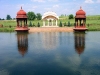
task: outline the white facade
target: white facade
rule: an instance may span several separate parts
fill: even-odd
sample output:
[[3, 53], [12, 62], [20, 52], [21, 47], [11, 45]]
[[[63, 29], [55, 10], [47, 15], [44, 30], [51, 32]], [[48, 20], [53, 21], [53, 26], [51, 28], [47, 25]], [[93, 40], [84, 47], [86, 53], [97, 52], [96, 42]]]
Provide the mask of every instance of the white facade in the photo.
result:
[[43, 27], [57, 27], [57, 25], [58, 27], [57, 22], [59, 18], [55, 12], [47, 12], [45, 13], [44, 13], [42, 17], [43, 23]]

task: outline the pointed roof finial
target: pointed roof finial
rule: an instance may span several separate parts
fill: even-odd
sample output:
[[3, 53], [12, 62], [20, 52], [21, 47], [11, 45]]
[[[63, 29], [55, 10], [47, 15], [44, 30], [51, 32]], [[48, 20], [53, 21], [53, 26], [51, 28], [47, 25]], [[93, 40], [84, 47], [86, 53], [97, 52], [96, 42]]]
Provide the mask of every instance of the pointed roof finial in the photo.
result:
[[22, 5], [21, 8], [22, 10]]
[[80, 5], [80, 9], [82, 9], [82, 7]]

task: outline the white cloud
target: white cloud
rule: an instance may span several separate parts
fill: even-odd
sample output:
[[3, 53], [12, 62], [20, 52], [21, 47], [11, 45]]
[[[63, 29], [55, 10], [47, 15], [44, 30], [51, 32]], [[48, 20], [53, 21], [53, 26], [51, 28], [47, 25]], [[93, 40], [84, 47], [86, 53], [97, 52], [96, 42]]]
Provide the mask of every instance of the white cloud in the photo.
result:
[[42, 3], [46, 1], [44, 0], [32, 0], [30, 1], [38, 2], [42, 2]]
[[59, 5], [55, 4], [57, 5], [54, 5], [50, 7], [44, 8], [45, 11], [52, 11], [57, 12], [55, 11], [59, 10]]
[[58, 2], [58, 0], [30, 0], [33, 2], [38, 2], [43, 3], [48, 1], [49, 2]]
[[58, 2], [58, 0], [57, 0], [49, 0], [47, 1]]
[[34, 6], [31, 8], [35, 9], [39, 6]]
[[58, 5], [54, 5], [53, 8], [58, 8], [60, 6]]
[[94, 1], [92, 0], [85, 0], [85, 3], [94, 3]]
[[97, 3], [100, 3], [100, 0], [97, 0]]

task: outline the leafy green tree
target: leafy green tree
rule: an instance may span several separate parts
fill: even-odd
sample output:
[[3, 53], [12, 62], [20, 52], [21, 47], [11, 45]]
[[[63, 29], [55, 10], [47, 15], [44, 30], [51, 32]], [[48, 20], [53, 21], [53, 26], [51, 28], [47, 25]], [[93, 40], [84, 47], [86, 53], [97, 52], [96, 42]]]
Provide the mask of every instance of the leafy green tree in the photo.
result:
[[13, 18], [13, 20], [16, 20], [16, 18]]
[[30, 20], [29, 27], [32, 27], [32, 24]]
[[70, 28], [70, 21], [68, 21], [68, 25]]
[[73, 14], [70, 14], [69, 17], [69, 19], [73, 19], [74, 18]]
[[66, 22], [65, 21], [64, 26], [67, 26]]
[[35, 20], [36, 16], [34, 12], [30, 11], [32, 12], [28, 12], [27, 14], [28, 18], [28, 20]]
[[1, 21], [1, 17], [0, 19]]
[[41, 20], [42, 16], [40, 13], [38, 13], [36, 14], [37, 20]]
[[0, 20], [6, 20], [4, 18]]
[[97, 19], [100, 20], [100, 17]]
[[6, 18], [6, 20], [11, 20], [12, 19], [10, 15], [7, 15]]
[[37, 26], [40, 27], [40, 24], [39, 21]]
[[60, 21], [59, 27], [62, 27], [62, 22]]
[[33, 27], [35, 27], [35, 24], [33, 22]]

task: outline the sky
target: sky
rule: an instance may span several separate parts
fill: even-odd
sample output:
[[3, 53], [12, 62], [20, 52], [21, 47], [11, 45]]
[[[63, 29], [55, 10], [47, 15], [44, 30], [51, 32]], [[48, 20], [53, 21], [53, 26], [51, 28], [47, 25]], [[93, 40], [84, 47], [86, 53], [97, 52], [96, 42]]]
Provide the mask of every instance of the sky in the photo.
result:
[[0, 0], [0, 18], [4, 18], [5, 19], [7, 15], [9, 15], [13, 18], [15, 18], [17, 13], [21, 8], [22, 5], [23, 10], [27, 12], [32, 11], [35, 13], [41, 13], [42, 15], [46, 12], [48, 11], [52, 11], [56, 13], [57, 13], [58, 16], [62, 15], [60, 14], [64, 14], [68, 15], [71, 14], [75, 15], [76, 11], [78, 11], [80, 9], [80, 5], [82, 8], [86, 13], [86, 15], [100, 15], [100, 0]]

